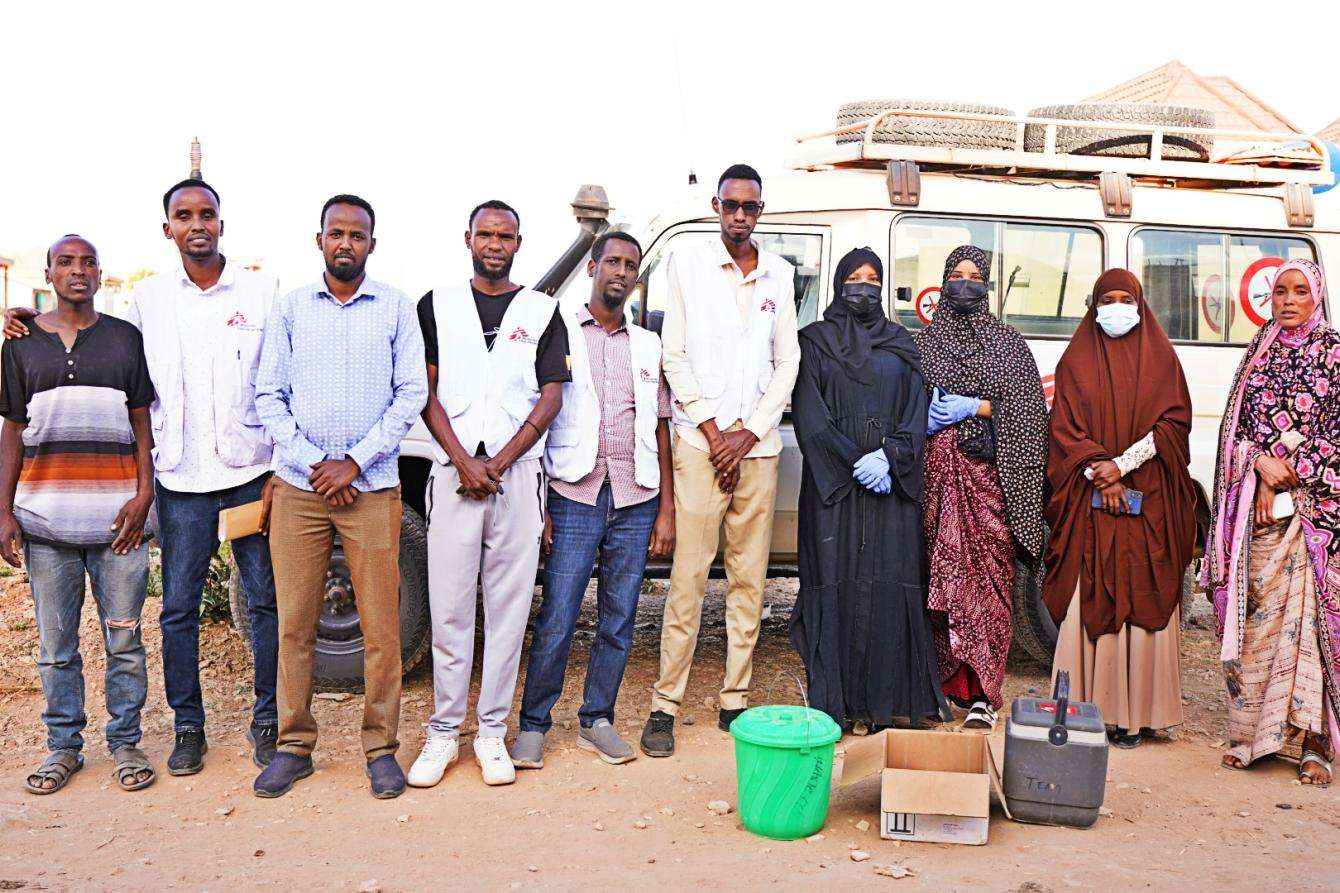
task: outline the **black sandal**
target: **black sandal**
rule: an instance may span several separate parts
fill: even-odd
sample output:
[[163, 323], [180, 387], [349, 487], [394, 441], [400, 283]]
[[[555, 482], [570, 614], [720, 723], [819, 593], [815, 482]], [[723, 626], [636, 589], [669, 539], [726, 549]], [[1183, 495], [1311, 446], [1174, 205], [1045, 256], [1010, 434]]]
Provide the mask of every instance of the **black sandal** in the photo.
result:
[[1137, 731], [1133, 733], [1119, 727], [1110, 735], [1110, 740], [1113, 746], [1122, 749], [1133, 749], [1139, 746], [1143, 743], [1143, 736], [1141, 732]]
[[[50, 753], [39, 769], [29, 775], [24, 784], [25, 789], [32, 794], [41, 795], [53, 794], [63, 788], [74, 774], [83, 768], [84, 760], [82, 753], [66, 750], [61, 750]], [[42, 786], [45, 781], [53, 781], [55, 786], [49, 787]], [[34, 778], [38, 783], [34, 784]]]
[[[128, 746], [119, 749], [113, 753], [114, 770], [119, 786], [126, 791], [134, 791], [149, 787], [156, 779], [156, 774], [146, 755], [136, 747]], [[148, 775], [143, 780], [136, 777], [147, 771]]]

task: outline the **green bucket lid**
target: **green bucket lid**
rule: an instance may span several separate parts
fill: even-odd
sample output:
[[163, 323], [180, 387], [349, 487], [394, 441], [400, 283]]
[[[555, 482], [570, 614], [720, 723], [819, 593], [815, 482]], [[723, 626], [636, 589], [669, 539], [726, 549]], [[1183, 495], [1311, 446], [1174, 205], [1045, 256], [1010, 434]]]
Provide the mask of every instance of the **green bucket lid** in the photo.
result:
[[778, 748], [797, 748], [823, 746], [836, 742], [841, 736], [841, 728], [827, 714], [815, 709], [796, 705], [766, 705], [745, 710], [730, 726], [732, 736], [747, 743]]

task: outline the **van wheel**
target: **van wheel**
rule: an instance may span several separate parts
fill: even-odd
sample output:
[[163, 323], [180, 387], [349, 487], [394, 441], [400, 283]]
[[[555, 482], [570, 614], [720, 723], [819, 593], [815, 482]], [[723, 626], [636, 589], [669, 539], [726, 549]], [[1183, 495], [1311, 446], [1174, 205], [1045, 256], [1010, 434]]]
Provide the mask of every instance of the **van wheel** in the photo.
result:
[[[1029, 117], [1087, 121], [1100, 120], [1210, 128], [1216, 125], [1213, 111], [1193, 107], [1152, 105], [1135, 103], [1091, 103], [1087, 104], [1045, 106], [1030, 110]], [[1056, 151], [1060, 153], [1097, 156], [1149, 158], [1152, 138], [1151, 134], [1095, 128], [1057, 127]], [[1162, 155], [1164, 159], [1209, 161], [1214, 145], [1213, 137], [1204, 134], [1164, 134]], [[1025, 128], [1024, 149], [1030, 152], [1040, 152], [1044, 149], [1046, 126], [1030, 125]]]
[[1040, 663], [1050, 669], [1053, 660], [1058, 634], [1058, 630], [1042, 598], [1044, 571], [1040, 568], [1034, 572], [1024, 562], [1016, 561], [1013, 594], [1013, 643]]
[[[986, 149], [1014, 149], [1017, 127], [1010, 122], [944, 119], [898, 115], [887, 118], [875, 129], [873, 142], [907, 145]], [[1006, 115], [1014, 114], [1009, 110], [1001, 107], [973, 103], [900, 99], [854, 101], [840, 105], [836, 119], [838, 128], [867, 123], [871, 117], [890, 109]], [[836, 135], [836, 143], [860, 142], [865, 138], [862, 131]]]
[[[361, 691], [363, 687], [363, 640], [348, 567], [338, 535], [335, 540], [325, 585], [325, 599], [318, 622], [314, 675], [317, 689], [325, 691]], [[426, 557], [426, 528], [423, 518], [406, 503], [402, 508], [402, 523], [400, 541], [400, 625], [402, 672], [407, 675], [420, 665], [428, 654], [431, 643], [431, 624], [429, 612]], [[230, 605], [235, 632], [250, 646], [251, 632], [241, 578], [234, 563], [230, 584]]]

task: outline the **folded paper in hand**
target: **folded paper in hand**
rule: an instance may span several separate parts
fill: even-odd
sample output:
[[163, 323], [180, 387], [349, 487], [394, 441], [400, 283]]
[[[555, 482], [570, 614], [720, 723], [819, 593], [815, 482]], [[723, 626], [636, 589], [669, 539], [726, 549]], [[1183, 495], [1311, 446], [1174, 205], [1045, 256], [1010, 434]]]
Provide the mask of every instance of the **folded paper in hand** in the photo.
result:
[[238, 539], [259, 533], [262, 505], [260, 500], [224, 510], [219, 513], [218, 526], [218, 538], [220, 542]]

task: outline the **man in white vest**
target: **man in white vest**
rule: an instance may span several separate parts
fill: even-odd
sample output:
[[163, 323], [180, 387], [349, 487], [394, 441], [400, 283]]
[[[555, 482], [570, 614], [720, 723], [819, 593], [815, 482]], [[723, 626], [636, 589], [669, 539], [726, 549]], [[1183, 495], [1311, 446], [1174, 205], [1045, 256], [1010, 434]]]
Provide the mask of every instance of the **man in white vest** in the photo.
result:
[[638, 278], [642, 248], [628, 234], [611, 230], [594, 240], [587, 268], [593, 283], [589, 302], [561, 308], [568, 335], [573, 380], [563, 386], [563, 407], [548, 433], [544, 462], [550, 478], [544, 545], [546, 553], [543, 599], [532, 636], [520, 717], [520, 732], [511, 750], [514, 766], [541, 769], [545, 736], [552, 725], [551, 710], [562, 693], [576, 622], [598, 556], [600, 569], [597, 590], [598, 629], [589, 654], [576, 745], [612, 765], [631, 761], [637, 754], [613, 727], [614, 708], [633, 638], [638, 599], [648, 555], [668, 558], [674, 542], [674, 503], [669, 432], [670, 394], [661, 372], [660, 338], [625, 317], [625, 302]]
[[778, 426], [797, 377], [800, 356], [794, 298], [794, 267], [782, 257], [760, 249], [751, 237], [763, 208], [761, 176], [750, 166], [734, 164], [721, 175], [712, 205], [720, 221], [720, 237], [707, 245], [678, 251], [670, 259], [663, 333], [665, 373], [674, 396], [674, 421], [678, 437], [674, 452], [677, 541], [661, 639], [660, 676], [654, 687], [652, 711], [640, 740], [643, 752], [660, 758], [674, 753], [673, 723], [684, 698], [698, 634], [707, 577], [718, 550], [719, 530], [725, 528], [727, 654], [725, 674], [719, 698], [719, 725], [724, 731], [748, 705], [753, 651], [759, 632], [782, 444]]
[[[202, 771], [206, 749], [205, 714], [199, 672], [199, 609], [208, 570], [219, 545], [216, 535], [220, 510], [259, 501], [269, 478], [272, 444], [255, 411], [255, 383], [265, 324], [279, 287], [275, 278], [226, 259], [218, 247], [224, 228], [218, 192], [196, 174], [170, 187], [163, 197], [163, 233], [177, 248], [181, 265], [135, 284], [127, 319], [141, 330], [149, 374], [156, 396], [150, 408], [162, 561], [163, 593], [161, 619], [164, 685], [167, 702], [174, 712], [174, 746], [167, 764], [171, 775], [189, 775]], [[277, 735], [276, 676], [278, 624], [270, 550], [266, 537], [252, 534], [230, 544], [246, 597], [252, 650], [254, 705], [248, 739], [253, 745], [253, 763], [264, 768], [275, 752]], [[17, 308], [6, 313], [6, 320], [36, 313]], [[6, 326], [7, 338], [27, 330]]]
[[566, 330], [553, 298], [512, 283], [509, 272], [521, 241], [518, 213], [502, 201], [488, 201], [472, 210], [465, 238], [475, 272], [469, 283], [439, 286], [420, 300], [419, 319], [424, 334], [430, 395], [422, 416], [433, 438], [436, 457], [426, 494], [435, 705], [424, 747], [407, 776], [410, 786], [434, 786], [458, 755], [458, 737], [467, 712], [474, 648], [477, 581], [482, 581], [486, 632], [474, 751], [486, 784], [510, 784], [516, 776], [504, 739], [535, 582], [544, 517], [545, 481], [541, 464], [546, 432], [562, 405], [562, 384], [569, 380]]

